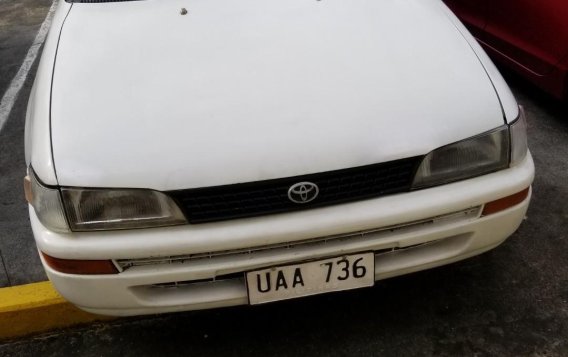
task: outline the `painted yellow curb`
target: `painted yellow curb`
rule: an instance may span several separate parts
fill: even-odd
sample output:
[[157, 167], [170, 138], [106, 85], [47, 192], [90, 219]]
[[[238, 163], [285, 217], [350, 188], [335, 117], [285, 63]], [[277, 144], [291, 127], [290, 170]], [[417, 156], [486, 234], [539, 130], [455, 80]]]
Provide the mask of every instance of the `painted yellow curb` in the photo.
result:
[[94, 321], [112, 319], [112, 317], [96, 315], [84, 312], [68, 302], [56, 292], [50, 282], [36, 283], [5, 288], [0, 288], [0, 339], [5, 339], [19, 337], [36, 333], [49, 331], [54, 329], [76, 325]]

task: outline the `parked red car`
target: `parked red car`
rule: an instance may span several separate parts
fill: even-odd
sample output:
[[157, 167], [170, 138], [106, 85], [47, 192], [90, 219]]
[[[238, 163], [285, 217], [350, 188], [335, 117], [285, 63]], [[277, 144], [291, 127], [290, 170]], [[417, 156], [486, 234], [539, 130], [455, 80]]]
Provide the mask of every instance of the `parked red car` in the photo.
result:
[[509, 67], [541, 88], [559, 99], [568, 99], [568, 0], [443, 0], [462, 21], [494, 60]]

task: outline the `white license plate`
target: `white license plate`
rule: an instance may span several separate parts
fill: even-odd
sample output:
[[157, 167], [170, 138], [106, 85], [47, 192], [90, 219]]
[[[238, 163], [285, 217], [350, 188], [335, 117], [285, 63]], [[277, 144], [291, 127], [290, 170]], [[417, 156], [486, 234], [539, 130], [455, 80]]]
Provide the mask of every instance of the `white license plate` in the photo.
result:
[[250, 304], [257, 304], [300, 297], [328, 292], [354, 289], [364, 287], [374, 286], [374, 254], [369, 252], [298, 264], [270, 268], [246, 273], [248, 293]]

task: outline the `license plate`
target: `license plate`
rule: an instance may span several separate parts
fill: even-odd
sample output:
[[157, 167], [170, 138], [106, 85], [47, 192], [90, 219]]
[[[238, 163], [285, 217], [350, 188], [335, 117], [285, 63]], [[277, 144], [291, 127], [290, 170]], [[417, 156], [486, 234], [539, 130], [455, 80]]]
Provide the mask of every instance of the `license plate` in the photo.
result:
[[263, 270], [248, 272], [246, 275], [249, 301], [252, 305], [336, 291], [347, 290], [364, 287], [374, 286], [374, 254], [370, 252], [360, 254], [350, 255], [310, 262], [285, 266], [268, 268]]

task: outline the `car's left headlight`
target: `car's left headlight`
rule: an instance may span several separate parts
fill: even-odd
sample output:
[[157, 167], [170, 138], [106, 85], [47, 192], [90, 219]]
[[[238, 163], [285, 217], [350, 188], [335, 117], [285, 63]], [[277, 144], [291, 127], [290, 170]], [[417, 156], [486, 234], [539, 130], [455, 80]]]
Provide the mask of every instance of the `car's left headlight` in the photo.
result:
[[519, 118], [509, 125], [504, 125], [485, 133], [448, 145], [439, 148], [426, 155], [418, 169], [413, 182], [412, 189], [419, 189], [443, 184], [474, 177], [504, 169], [519, 163], [524, 159], [527, 153], [526, 125], [524, 112], [521, 107]]

